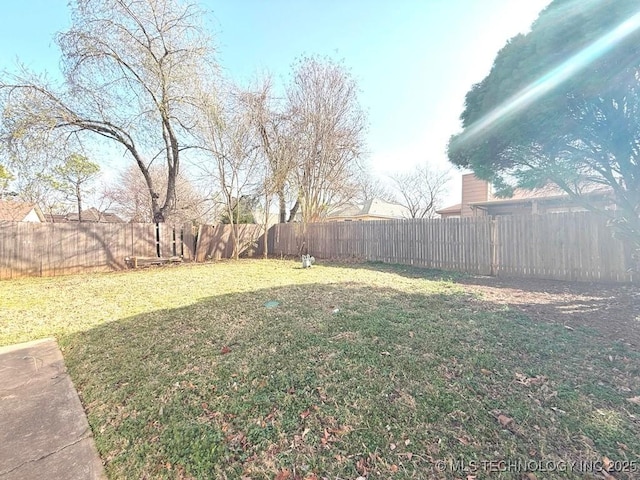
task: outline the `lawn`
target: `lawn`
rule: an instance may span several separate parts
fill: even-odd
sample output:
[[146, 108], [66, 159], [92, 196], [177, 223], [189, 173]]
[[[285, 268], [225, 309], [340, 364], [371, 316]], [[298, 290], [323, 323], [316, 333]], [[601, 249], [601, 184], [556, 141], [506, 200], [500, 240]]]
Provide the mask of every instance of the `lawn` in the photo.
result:
[[318, 265], [303, 271], [296, 262], [247, 260], [116, 273], [0, 282], [0, 345], [53, 336], [58, 339], [72, 378], [87, 412], [109, 478], [321, 479], [500, 478], [604, 478], [604, 473], [584, 473], [600, 466], [608, 467], [616, 479], [640, 477], [640, 354], [626, 347], [603, 340], [594, 330], [533, 322], [518, 311], [477, 298], [453, 279], [432, 271], [381, 265]]

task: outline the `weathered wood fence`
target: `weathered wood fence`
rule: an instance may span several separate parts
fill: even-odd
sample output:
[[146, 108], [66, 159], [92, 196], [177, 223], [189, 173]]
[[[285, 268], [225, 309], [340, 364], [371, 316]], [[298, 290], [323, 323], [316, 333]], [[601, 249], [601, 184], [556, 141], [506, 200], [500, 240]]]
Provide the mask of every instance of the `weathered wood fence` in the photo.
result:
[[234, 227], [227, 225], [215, 225], [217, 226], [203, 225], [198, 228], [197, 243], [194, 260], [198, 262], [202, 262], [208, 260], [219, 260], [225, 258], [231, 258], [234, 250], [234, 245], [232, 235], [232, 228], [236, 228], [236, 232], [238, 236], [239, 252], [242, 255], [252, 255], [262, 248], [260, 240], [264, 230], [263, 225], [249, 224], [241, 224]]
[[188, 259], [193, 257], [193, 236], [190, 231], [163, 224], [127, 224], [105, 223], [52, 223], [0, 222], [0, 279], [14, 278], [28, 276], [51, 276], [85, 272], [114, 270], [126, 268], [126, 257], [161, 257], [182, 256]]
[[269, 251], [278, 255], [297, 255], [304, 251], [321, 258], [344, 259], [348, 258], [404, 264], [476, 274], [584, 281], [628, 282], [637, 280], [630, 271], [632, 263], [630, 246], [612, 237], [612, 232], [605, 219], [589, 212], [554, 214], [447, 219], [425, 219], [365, 222], [341, 222], [306, 225], [306, 232], [301, 225], [283, 224], [273, 226], [269, 233]]
[[[299, 224], [279, 224], [269, 229], [268, 242], [270, 255], [297, 255], [308, 252], [320, 258], [380, 261], [477, 274], [581, 281], [636, 282], [639, 276], [632, 273], [632, 248], [614, 237], [603, 217], [587, 212], [556, 214], [445, 219], [326, 223], [303, 226]], [[230, 225], [201, 226], [196, 233], [190, 225], [179, 227], [160, 224], [48, 223], [0, 222], [0, 280], [28, 276], [49, 276], [84, 272], [126, 269], [126, 257], [180, 257], [186, 261], [206, 261], [232, 257], [233, 245]], [[261, 255], [263, 226], [258, 225], [240, 225], [237, 232], [243, 255]]]

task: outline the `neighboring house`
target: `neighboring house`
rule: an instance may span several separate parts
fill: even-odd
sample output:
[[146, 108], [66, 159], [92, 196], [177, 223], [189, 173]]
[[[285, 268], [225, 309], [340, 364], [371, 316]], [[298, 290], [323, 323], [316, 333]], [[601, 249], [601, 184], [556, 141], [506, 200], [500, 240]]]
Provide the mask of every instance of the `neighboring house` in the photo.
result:
[[58, 214], [52, 214], [48, 213], [50, 214], [45, 214], [46, 220], [47, 222], [52, 223], [58, 223], [67, 222], [67, 216], [65, 213], [64, 215]]
[[409, 218], [410, 216], [408, 209], [401, 205], [383, 200], [378, 198], [374, 198], [360, 205], [346, 205], [328, 214], [323, 220], [327, 222], [354, 221], [364, 221], [381, 220], [402, 219]]
[[[91, 208], [82, 211], [82, 222], [103, 223], [126, 223], [121, 218], [114, 214], [105, 212], [101, 212], [92, 206]], [[63, 215], [51, 214], [47, 215], [48, 221], [53, 223], [78, 222], [79, 218], [78, 213], [71, 213]]]
[[39, 223], [46, 222], [46, 219], [37, 204], [33, 203], [10, 200], [0, 200], [0, 221], [28, 222]]
[[[586, 209], [578, 204], [563, 191], [559, 187], [550, 185], [533, 190], [515, 189], [513, 196], [509, 198], [501, 198], [495, 197], [488, 182], [479, 179], [473, 174], [464, 174], [462, 178], [462, 202], [436, 211], [443, 218], [453, 218], [462, 217], [552, 213], [582, 211]], [[595, 188], [583, 195], [590, 197], [591, 202], [610, 204], [609, 191], [603, 188]]]

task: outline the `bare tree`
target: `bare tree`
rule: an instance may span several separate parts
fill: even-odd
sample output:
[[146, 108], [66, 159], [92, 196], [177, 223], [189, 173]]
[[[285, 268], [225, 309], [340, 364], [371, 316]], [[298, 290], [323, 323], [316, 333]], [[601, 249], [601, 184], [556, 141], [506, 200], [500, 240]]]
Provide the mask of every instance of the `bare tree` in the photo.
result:
[[314, 57], [305, 57], [298, 61], [293, 73], [293, 78], [287, 90], [287, 98], [294, 131], [296, 159], [295, 177], [298, 197], [290, 215], [290, 220], [296, 216], [297, 208], [301, 209], [303, 224], [319, 220], [330, 205], [342, 203], [352, 198], [355, 193], [354, 180], [357, 163], [363, 153], [364, 147], [365, 116], [358, 102], [356, 83], [344, 66], [331, 60]]
[[246, 93], [242, 96], [242, 100], [248, 110], [249, 118], [255, 130], [265, 162], [266, 173], [265, 178], [264, 192], [267, 204], [272, 194], [278, 196], [279, 222], [283, 224], [286, 220], [286, 193], [295, 165], [295, 133], [292, 127], [292, 120], [290, 112], [285, 111], [285, 106], [274, 97], [271, 77], [266, 77], [258, 83], [257, 87]]
[[[145, 223], [153, 221], [153, 211], [144, 176], [135, 165], [131, 165], [122, 172], [114, 183], [106, 187], [102, 194], [102, 200], [106, 202], [114, 212], [131, 221]], [[215, 204], [211, 196], [199, 190], [183, 173], [179, 173], [176, 179], [174, 208], [165, 219], [166, 223], [181, 224], [188, 222], [197, 223], [211, 223], [216, 215]], [[165, 184], [168, 178], [163, 165], [155, 165], [150, 168], [149, 173], [154, 183], [166, 191]]]
[[383, 182], [380, 178], [372, 176], [369, 172], [363, 170], [356, 179], [357, 191], [355, 200], [361, 204], [373, 199], [378, 198], [391, 203], [397, 203], [397, 195], [391, 190], [387, 184]]
[[422, 164], [415, 167], [407, 172], [399, 173], [389, 176], [395, 185], [398, 195], [400, 204], [407, 208], [410, 218], [431, 218], [435, 217], [437, 208], [440, 206], [440, 202], [446, 185], [449, 180], [449, 172], [434, 170], [427, 164]]
[[[121, 146], [134, 161], [143, 175], [150, 200], [154, 221], [162, 223], [175, 206], [176, 180], [180, 170], [181, 153], [190, 146], [190, 134], [196, 120], [194, 105], [198, 90], [215, 74], [211, 42], [201, 25], [202, 12], [196, 5], [178, 0], [74, 0], [72, 11], [72, 28], [56, 37], [62, 52], [64, 84], [58, 88], [51, 85], [42, 78], [25, 73], [0, 80], [0, 101], [3, 105], [3, 136], [12, 152], [14, 161], [27, 162], [28, 146], [62, 144], [72, 137], [80, 138], [88, 134], [107, 139]], [[161, 193], [150, 172], [151, 166], [156, 159], [163, 159], [167, 173], [166, 191]]]
[[200, 131], [200, 146], [207, 155], [200, 163], [201, 170], [209, 178], [217, 181], [225, 207], [225, 215], [232, 227], [233, 257], [238, 260], [241, 248], [239, 242], [238, 226], [241, 208], [237, 208], [243, 196], [258, 194], [264, 182], [264, 165], [251, 119], [250, 111], [242, 100], [245, 92], [239, 92], [233, 88], [221, 103], [218, 99], [205, 95], [200, 102], [203, 121]]

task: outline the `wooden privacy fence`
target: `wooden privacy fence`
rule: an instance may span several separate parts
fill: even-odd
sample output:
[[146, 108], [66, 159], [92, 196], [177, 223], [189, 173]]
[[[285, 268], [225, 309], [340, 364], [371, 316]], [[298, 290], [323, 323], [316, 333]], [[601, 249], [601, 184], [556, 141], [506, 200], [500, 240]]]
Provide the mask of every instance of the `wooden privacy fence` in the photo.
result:
[[630, 272], [633, 265], [631, 245], [613, 237], [611, 228], [604, 217], [590, 212], [577, 212], [539, 215], [497, 216], [494, 233], [494, 258], [496, 274], [500, 276], [509, 276], [581, 281], [629, 282], [639, 280]]
[[219, 260], [223, 258], [232, 258], [234, 247], [232, 239], [232, 228], [236, 228], [239, 241], [239, 254], [251, 256], [257, 251], [262, 249], [260, 240], [264, 230], [263, 225], [249, 224], [242, 224], [233, 226], [223, 224], [214, 226], [208, 225], [203, 225], [198, 228], [197, 243], [195, 250], [195, 261], [200, 262], [208, 260]]
[[491, 224], [490, 218], [466, 218], [462, 219], [435, 219], [347, 222], [308, 224], [304, 233], [301, 225], [281, 224], [273, 226], [269, 236], [270, 251], [275, 254], [298, 255], [303, 250], [322, 258], [333, 258], [340, 259], [351, 258], [421, 266], [431, 268], [464, 271], [476, 274], [490, 274], [491, 262], [489, 241]]
[[[268, 235], [269, 253], [277, 255], [297, 255], [308, 252], [320, 258], [355, 259], [412, 265], [477, 274], [583, 281], [636, 282], [638, 275], [632, 275], [630, 268], [633, 264], [631, 247], [614, 238], [604, 218], [589, 212], [554, 214], [447, 219], [405, 220], [362, 222], [340, 222], [308, 225], [305, 230], [301, 224], [278, 224], [270, 229]], [[0, 279], [28, 276], [47, 276], [127, 268], [126, 257], [180, 257], [188, 261], [205, 261], [232, 257], [231, 225], [201, 226], [196, 235], [190, 224], [180, 228], [162, 224], [46, 223], [0, 222]], [[238, 225], [241, 253], [248, 255], [262, 252], [263, 225]]]
[[190, 225], [184, 229], [163, 224], [127, 224], [105, 223], [52, 223], [0, 222], [0, 280], [28, 276], [50, 276], [84, 272], [116, 270], [126, 268], [126, 257], [162, 257], [181, 256], [187, 260], [193, 258], [194, 250], [194, 237]]
[[284, 224], [275, 225], [269, 232], [269, 249], [272, 254], [297, 255], [308, 252], [318, 257], [340, 259], [353, 258], [411, 265], [485, 275], [527, 277], [579, 281], [598, 281], [621, 282], [638, 281], [629, 270], [632, 263], [630, 246], [612, 237], [612, 232], [605, 219], [591, 212], [576, 212], [539, 215], [529, 215], [448, 219], [423, 219], [365, 222], [339, 222], [307, 225], [305, 232], [302, 225]]

